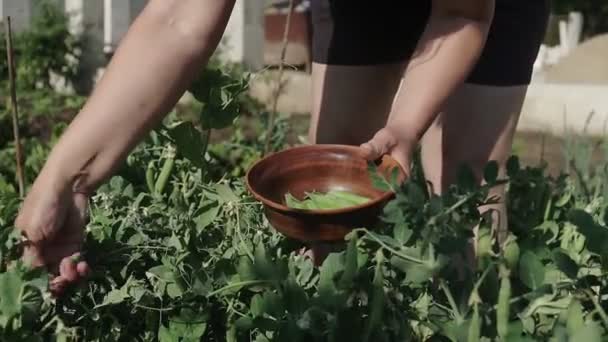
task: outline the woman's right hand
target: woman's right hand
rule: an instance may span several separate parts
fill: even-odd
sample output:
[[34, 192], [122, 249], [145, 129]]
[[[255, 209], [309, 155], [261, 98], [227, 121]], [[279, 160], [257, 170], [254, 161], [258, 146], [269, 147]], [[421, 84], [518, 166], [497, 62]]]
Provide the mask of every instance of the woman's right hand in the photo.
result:
[[69, 187], [60, 185], [41, 175], [35, 183], [25, 199], [15, 222], [15, 226], [21, 231], [25, 239], [24, 259], [34, 267], [46, 267], [51, 273], [56, 275], [50, 283], [50, 289], [55, 295], [59, 295], [70, 285], [79, 281], [89, 273], [89, 265], [83, 261], [78, 261], [84, 239], [85, 228], [87, 217], [88, 196], [82, 193], [75, 192]]
[[377, 132], [371, 140], [361, 145], [361, 148], [365, 151], [367, 160], [374, 160], [379, 158], [386, 154], [390, 155], [398, 162], [405, 172], [409, 175], [410, 171], [412, 155], [418, 141], [405, 131], [388, 125], [386, 127]]

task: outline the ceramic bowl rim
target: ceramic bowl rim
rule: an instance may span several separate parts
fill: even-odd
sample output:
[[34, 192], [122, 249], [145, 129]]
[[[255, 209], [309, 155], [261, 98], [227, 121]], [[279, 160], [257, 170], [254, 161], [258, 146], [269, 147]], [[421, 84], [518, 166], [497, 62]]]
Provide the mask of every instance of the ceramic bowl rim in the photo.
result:
[[[339, 209], [317, 210], [291, 208], [287, 206], [269, 199], [257, 192], [252, 185], [251, 175], [254, 170], [260, 167], [261, 164], [272, 162], [273, 159], [280, 155], [289, 153], [295, 150], [307, 150], [323, 152], [324, 150], [335, 149], [354, 152], [360, 152], [361, 148], [357, 146], [336, 144], [319, 144], [315, 145], [307, 145], [292, 147], [270, 154], [254, 163], [249, 169], [246, 174], [246, 186], [252, 196], [266, 206], [282, 212], [288, 213], [307, 214], [313, 216], [328, 216], [340, 214], [347, 214], [362, 209], [370, 208], [378, 205], [390, 199], [395, 193], [393, 190], [385, 191], [379, 196], [365, 203], [358, 205]], [[405, 176], [406, 174], [400, 164], [393, 158], [390, 155], [386, 154], [377, 160], [387, 158], [398, 167], [400, 172]]]

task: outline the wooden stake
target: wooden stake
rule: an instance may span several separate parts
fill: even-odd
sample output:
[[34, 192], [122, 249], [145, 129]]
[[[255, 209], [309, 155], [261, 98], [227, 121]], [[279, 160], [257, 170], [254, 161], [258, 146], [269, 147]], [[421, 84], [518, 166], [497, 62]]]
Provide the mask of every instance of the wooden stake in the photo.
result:
[[19, 119], [16, 92], [15, 75], [14, 54], [12, 40], [11, 18], [8, 16], [5, 21], [5, 31], [6, 38], [7, 56], [9, 75], [10, 94], [13, 129], [16, 153], [16, 170], [20, 196], [23, 198], [25, 194], [25, 179], [24, 175], [21, 143], [19, 132]]
[[291, 19], [295, 4], [295, 0], [289, 0], [289, 10], [287, 15], [282, 43], [281, 51], [279, 68], [276, 83], [276, 87], [273, 100], [272, 110], [270, 113], [269, 121], [263, 155], [266, 155], [270, 150], [270, 146], [275, 125], [277, 113], [278, 100], [282, 89], [282, 78], [287, 50], [289, 33], [291, 25]]

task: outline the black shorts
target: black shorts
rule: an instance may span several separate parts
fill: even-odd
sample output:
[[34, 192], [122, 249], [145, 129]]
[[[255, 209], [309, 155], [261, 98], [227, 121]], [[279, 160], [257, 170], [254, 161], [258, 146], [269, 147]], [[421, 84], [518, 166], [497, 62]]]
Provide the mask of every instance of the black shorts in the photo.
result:
[[[406, 62], [413, 53], [428, 20], [431, 10], [431, 0], [382, 0], [376, 1], [354, 0], [311, 0], [313, 35], [313, 61], [321, 64], [359, 66]], [[496, 0], [496, 5], [494, 18], [485, 47], [477, 64], [466, 81], [470, 83], [500, 86], [521, 85], [529, 84], [532, 75], [533, 65], [544, 37], [549, 15], [549, 0]]]

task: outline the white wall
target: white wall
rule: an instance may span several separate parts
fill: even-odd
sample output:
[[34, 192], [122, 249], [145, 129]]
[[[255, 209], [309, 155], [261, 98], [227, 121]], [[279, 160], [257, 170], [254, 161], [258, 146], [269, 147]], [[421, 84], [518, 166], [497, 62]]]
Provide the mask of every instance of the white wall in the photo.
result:
[[264, 49], [264, 12], [265, 0], [237, 0], [231, 17], [229, 21], [220, 47], [222, 51], [221, 56], [230, 61], [237, 62], [241, 62], [251, 69], [258, 70], [262, 68], [264, 63], [263, 59]]

